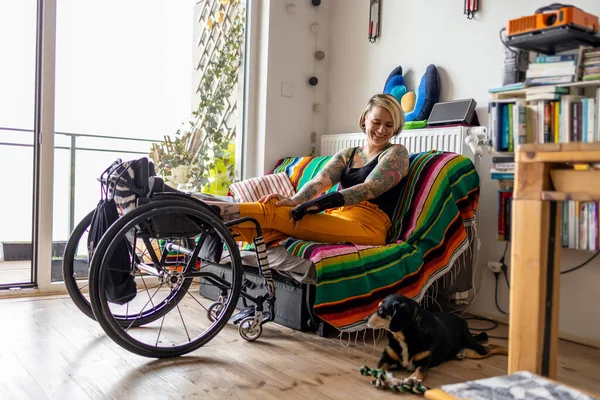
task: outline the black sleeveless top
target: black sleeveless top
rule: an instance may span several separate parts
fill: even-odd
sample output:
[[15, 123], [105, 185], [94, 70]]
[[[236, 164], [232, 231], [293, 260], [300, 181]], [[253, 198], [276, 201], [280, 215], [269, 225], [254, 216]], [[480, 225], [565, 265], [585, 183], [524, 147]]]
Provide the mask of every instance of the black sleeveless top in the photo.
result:
[[[378, 160], [381, 152], [372, 160], [370, 162], [359, 168], [351, 168], [350, 166], [358, 146], [353, 149], [346, 167], [342, 173], [340, 184], [343, 190], [364, 182], [368, 176], [378, 164]], [[393, 220], [393, 216], [402, 185], [398, 184], [397, 185], [385, 192], [379, 196], [368, 201], [378, 206], [378, 208], [385, 212], [391, 221]]]

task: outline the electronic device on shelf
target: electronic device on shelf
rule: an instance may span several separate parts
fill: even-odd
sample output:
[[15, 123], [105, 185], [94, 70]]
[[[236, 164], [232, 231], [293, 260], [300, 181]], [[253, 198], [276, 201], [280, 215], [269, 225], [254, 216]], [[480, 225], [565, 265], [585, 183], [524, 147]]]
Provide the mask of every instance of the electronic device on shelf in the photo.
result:
[[521, 17], [507, 21], [506, 33], [509, 38], [519, 35], [540, 32], [546, 30], [564, 27], [569, 27], [593, 34], [598, 33], [598, 17], [588, 13], [574, 6], [557, 3], [553, 3], [548, 6], [540, 8], [532, 15]]
[[454, 101], [435, 103], [433, 107], [427, 122], [428, 126], [434, 126], [454, 124], [474, 125], [478, 125], [477, 117], [475, 113], [476, 101], [473, 99], [463, 99]]

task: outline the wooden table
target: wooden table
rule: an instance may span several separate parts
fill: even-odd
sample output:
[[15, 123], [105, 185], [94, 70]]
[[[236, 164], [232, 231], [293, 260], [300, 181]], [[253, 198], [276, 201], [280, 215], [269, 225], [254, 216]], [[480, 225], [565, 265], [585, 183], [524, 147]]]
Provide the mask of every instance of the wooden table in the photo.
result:
[[591, 193], [592, 187], [581, 184], [582, 188], [576, 192], [555, 191], [550, 174], [551, 169], [565, 168], [571, 163], [583, 163], [600, 162], [600, 143], [567, 143], [563, 144], [533, 144], [521, 145], [516, 155], [515, 177], [512, 210], [512, 239], [508, 374], [524, 370], [556, 380], [557, 368], [561, 235], [561, 224], [562, 210], [559, 202], [568, 200], [599, 201], [600, 195]]

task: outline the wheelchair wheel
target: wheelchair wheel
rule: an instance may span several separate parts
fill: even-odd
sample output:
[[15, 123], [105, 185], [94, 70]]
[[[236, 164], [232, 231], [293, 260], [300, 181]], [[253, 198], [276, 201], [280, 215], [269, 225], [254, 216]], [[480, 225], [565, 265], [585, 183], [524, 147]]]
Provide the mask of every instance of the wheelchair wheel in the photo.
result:
[[74, 229], [69, 238], [64, 251], [62, 266], [64, 282], [68, 293], [75, 305], [87, 316], [95, 320], [92, 309], [86, 293], [88, 283], [89, 259], [87, 248], [87, 237], [94, 212], [94, 210], [84, 217]]
[[[110, 338], [127, 350], [142, 356], [158, 358], [175, 357], [195, 350], [207, 343], [224, 327], [234, 311], [242, 287], [242, 265], [237, 245], [228, 229], [216, 215], [200, 204], [191, 204], [180, 200], [166, 199], [140, 206], [115, 222], [105, 234], [99, 243], [92, 259], [90, 270], [90, 300], [94, 314], [101, 326]], [[134, 298], [125, 304], [116, 304], [108, 299], [105, 289], [110, 280], [110, 274], [114, 267], [110, 261], [124, 239], [130, 243], [129, 249], [132, 272], [138, 276], [137, 284], [141, 289]], [[207, 237], [215, 233], [219, 235], [229, 250], [231, 259], [226, 273], [217, 274], [210, 270], [211, 263], [198, 258]], [[169, 243], [160, 248], [186, 256], [177, 269], [173, 269], [164, 253], [150, 261], [147, 256], [157, 252], [153, 245], [157, 240]], [[207, 288], [220, 295], [223, 306], [218, 313], [208, 312], [212, 301], [200, 294]], [[169, 244], [179, 242], [182, 238], [191, 239], [193, 245], [188, 247]], [[147, 321], [142, 328], [135, 323], [142, 316]], [[123, 314], [132, 316], [128, 325], [123, 324]]]
[[[87, 246], [87, 236], [89, 232], [94, 210], [87, 214], [74, 229], [68, 240], [63, 256], [63, 277], [68, 294], [78, 308], [88, 317], [95, 320], [88, 293], [88, 277], [90, 261]], [[136, 326], [143, 325], [160, 317], [160, 313], [154, 312], [150, 312], [139, 315], [127, 314], [115, 314], [114, 317], [124, 326]], [[186, 280], [183, 284], [184, 289], [188, 289], [192, 282]], [[191, 246], [192, 241], [185, 239], [183, 242], [184, 246]], [[168, 312], [168, 308], [173, 306], [169, 304], [162, 312]]]

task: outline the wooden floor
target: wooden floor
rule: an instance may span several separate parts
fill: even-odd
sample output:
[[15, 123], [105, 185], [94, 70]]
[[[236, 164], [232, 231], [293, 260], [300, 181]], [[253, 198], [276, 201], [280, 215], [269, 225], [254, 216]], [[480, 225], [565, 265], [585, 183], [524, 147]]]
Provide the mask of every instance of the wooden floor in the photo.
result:
[[[311, 333], [302, 333], [273, 324], [267, 324], [261, 338], [255, 342], [246, 342], [238, 335], [236, 327], [228, 325], [206, 346], [187, 356], [169, 360], [156, 360], [140, 357], [126, 351], [107, 338], [97, 323], [84, 316], [66, 296], [39, 299], [0, 299], [0, 399], [61, 399], [204, 398], [297, 399], [358, 398], [395, 398], [402, 395], [379, 391], [371, 387], [369, 378], [361, 376], [358, 371], [361, 365], [375, 366], [385, 340], [365, 345], [360, 338], [359, 345], [344, 345], [337, 339], [320, 338]], [[559, 381], [600, 394], [600, 350], [561, 341]], [[507, 362], [506, 356], [495, 356], [486, 360], [452, 361], [431, 370], [426, 382], [429, 387], [505, 374]], [[506, 326], [496, 330], [495, 335], [506, 335]]]

